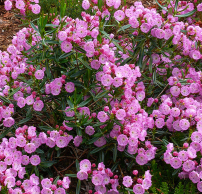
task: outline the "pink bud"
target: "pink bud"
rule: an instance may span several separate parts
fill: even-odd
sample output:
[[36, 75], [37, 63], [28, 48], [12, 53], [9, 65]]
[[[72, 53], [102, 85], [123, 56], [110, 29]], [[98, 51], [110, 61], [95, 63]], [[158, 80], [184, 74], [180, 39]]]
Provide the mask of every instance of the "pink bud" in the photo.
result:
[[133, 175], [137, 176], [136, 175], [138, 174], [138, 170], [133, 170]]

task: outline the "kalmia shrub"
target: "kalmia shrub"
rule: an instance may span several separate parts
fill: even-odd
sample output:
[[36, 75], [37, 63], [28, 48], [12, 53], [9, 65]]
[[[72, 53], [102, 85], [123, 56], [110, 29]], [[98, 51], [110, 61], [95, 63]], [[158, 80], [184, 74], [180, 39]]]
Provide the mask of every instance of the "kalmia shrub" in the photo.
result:
[[[163, 177], [165, 172], [169, 176], [177, 174], [180, 179], [188, 178], [192, 182], [197, 185], [198, 190], [202, 193], [201, 152], [202, 133], [201, 108], [201, 55], [202, 28], [194, 21], [194, 15], [201, 11], [201, 3], [191, 3], [183, 1], [170, 1], [166, 7], [158, 3], [163, 12], [159, 12], [153, 8], [145, 8], [141, 2], [136, 2], [131, 7], [123, 6], [120, 0], [93, 1], [83, 0], [82, 5], [83, 9], [91, 12], [81, 12], [82, 19], [64, 16], [66, 5], [62, 0], [60, 13], [49, 23], [49, 15], [42, 16], [36, 21], [31, 22], [29, 27], [23, 28], [13, 37], [12, 44], [8, 46], [7, 51], [0, 51], [0, 116], [2, 123], [3, 131], [0, 136], [2, 140], [0, 147], [0, 185], [1, 192], [13, 194], [18, 193], [52, 193], [57, 194], [65, 193], [69, 190], [75, 190], [77, 194], [81, 192], [81, 184], [90, 182], [91, 187], [87, 189], [88, 194], [115, 193], [132, 192], [136, 194], [142, 194], [146, 192], [153, 192], [168, 193], [166, 187], [161, 187], [161, 182], [166, 181]], [[15, 1], [5, 0], [5, 10], [10, 10], [14, 4], [23, 15], [28, 14], [30, 10], [37, 15], [40, 11], [39, 1]], [[58, 170], [63, 157], [67, 157], [75, 161], [66, 168]], [[68, 174], [70, 166], [74, 174]], [[172, 177], [168, 177], [168, 182], [173, 182]], [[76, 190], [74, 184], [74, 179], [77, 179]], [[77, 169], [72, 169], [74, 163]], [[75, 157], [68, 156], [73, 153]], [[155, 166], [156, 161], [160, 166]]]

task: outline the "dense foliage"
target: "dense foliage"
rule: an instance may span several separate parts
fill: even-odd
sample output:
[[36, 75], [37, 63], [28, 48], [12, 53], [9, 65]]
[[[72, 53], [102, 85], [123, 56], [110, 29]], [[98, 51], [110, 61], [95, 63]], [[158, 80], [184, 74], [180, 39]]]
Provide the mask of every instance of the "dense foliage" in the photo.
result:
[[[47, 14], [41, 14], [39, 18], [31, 22], [29, 27], [21, 29], [13, 38], [12, 45], [8, 46], [7, 52], [0, 52], [0, 118], [2, 122], [2, 128], [0, 150], [0, 182], [1, 193], [20, 194], [48, 194], [83, 193], [82, 185], [89, 185], [85, 191], [96, 194], [107, 193], [133, 193], [137, 194], [150, 193], [173, 193], [177, 194], [202, 192], [202, 162], [201, 157], [202, 135], [202, 75], [201, 68], [202, 50], [201, 46], [202, 38], [202, 29], [194, 19], [195, 15], [202, 11], [202, 3], [191, 3], [183, 1], [170, 1], [164, 5], [158, 3], [162, 11], [146, 8], [139, 2], [135, 2], [133, 7], [121, 6], [121, 0], [83, 0], [82, 8], [89, 12], [82, 12], [80, 19], [66, 16], [66, 3], [61, 1], [59, 10], [53, 9]], [[6, 0], [5, 7], [8, 11], [15, 5], [19, 12], [25, 16], [30, 16], [30, 11], [39, 15], [41, 8], [38, 0], [28, 1], [18, 0], [14, 1]], [[64, 160], [61, 165], [62, 157], [72, 161], [67, 167]]]

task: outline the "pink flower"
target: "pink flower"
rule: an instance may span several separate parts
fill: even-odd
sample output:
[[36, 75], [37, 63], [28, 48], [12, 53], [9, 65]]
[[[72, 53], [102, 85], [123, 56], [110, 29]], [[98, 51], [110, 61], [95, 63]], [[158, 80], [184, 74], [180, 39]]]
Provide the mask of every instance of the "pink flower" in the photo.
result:
[[50, 188], [52, 184], [50, 180], [51, 179], [46, 178], [44, 179], [42, 179], [41, 184], [43, 188]]
[[184, 96], [188, 96], [190, 93], [189, 86], [182, 86], [181, 90], [181, 94]]
[[26, 100], [26, 104], [28, 105], [32, 105], [34, 103], [34, 99], [32, 95], [31, 95], [27, 97]]
[[118, 144], [121, 146], [126, 146], [128, 143], [128, 139], [126, 135], [122, 134], [120, 134], [117, 138]]
[[172, 95], [176, 97], [179, 96], [180, 92], [180, 88], [176, 87], [178, 86], [174, 86], [170, 88], [170, 91]]
[[123, 83], [123, 79], [121, 78], [115, 77], [113, 80], [113, 84], [116, 88], [121, 86]]
[[136, 157], [136, 162], [140, 165], [145, 165], [148, 161], [147, 157], [143, 154], [138, 154]]
[[143, 188], [145, 189], [149, 189], [152, 185], [151, 179], [147, 178], [145, 178], [142, 183]]
[[39, 165], [41, 161], [39, 156], [37, 155], [32, 155], [30, 159], [30, 163], [34, 166], [35, 166]]
[[180, 126], [182, 130], [187, 130], [190, 126], [190, 122], [186, 119], [181, 119], [179, 123]]
[[61, 90], [61, 87], [55, 84], [54, 83], [51, 87], [51, 91], [52, 95], [56, 96], [60, 94]]
[[24, 147], [25, 152], [30, 153], [31, 153], [35, 152], [36, 148], [36, 147], [33, 143], [29, 143], [25, 145], [27, 146]]
[[66, 194], [65, 189], [63, 188], [57, 188], [54, 193], [55, 194]]
[[135, 18], [137, 17], [133, 16], [129, 18], [129, 24], [134, 28], [138, 28], [139, 26], [139, 21]]
[[201, 181], [197, 183], [197, 188], [201, 193], [202, 191], [202, 181]]
[[67, 82], [65, 86], [65, 88], [68, 93], [72, 93], [75, 89], [75, 87], [74, 83], [70, 82]]
[[65, 41], [67, 38], [67, 32], [65, 31], [61, 31], [58, 33], [58, 37], [61, 41]]
[[119, 10], [115, 12], [114, 15], [114, 16], [117, 21], [122, 21], [125, 17], [125, 13], [121, 10]]
[[195, 167], [195, 163], [191, 160], [186, 160], [188, 161], [184, 162], [183, 166], [183, 170], [187, 172], [188, 172], [192, 171]]
[[164, 119], [162, 118], [158, 118], [155, 122], [156, 127], [159, 128], [163, 128], [163, 127], [165, 124]]
[[129, 187], [132, 185], [133, 181], [131, 177], [132, 176], [124, 176], [123, 181], [123, 185], [128, 188]]
[[89, 1], [87, 0], [83, 0], [82, 5], [83, 9], [85, 10], [89, 9], [90, 5]]
[[98, 70], [99, 69], [101, 64], [100, 63], [98, 60], [93, 60], [91, 63], [91, 67], [94, 69]]
[[87, 126], [85, 129], [85, 133], [91, 136], [92, 135], [93, 135], [95, 131], [93, 127], [91, 126]]
[[126, 113], [124, 109], [119, 109], [116, 113], [116, 118], [119, 120], [124, 120], [125, 116], [126, 118]]
[[5, 10], [9, 11], [10, 9], [11, 11], [12, 6], [12, 2], [10, 0], [6, 0], [4, 3], [5, 7]]
[[35, 75], [36, 79], [40, 80], [43, 79], [44, 75], [44, 71], [42, 70], [37, 70], [35, 73]]
[[74, 139], [74, 141], [73, 142], [76, 147], [79, 147], [83, 140], [82, 136], [78, 136], [78, 134]]
[[140, 28], [143, 33], [148, 33], [150, 29], [150, 25], [146, 23], [143, 23]]
[[135, 186], [134, 184], [133, 191], [134, 193], [137, 194], [144, 194], [145, 192], [145, 190], [141, 184], [136, 184]]
[[197, 10], [197, 11], [201, 12], [202, 10], [202, 3], [200, 3], [199, 5], [198, 3]]
[[64, 177], [62, 183], [63, 188], [68, 189], [69, 187], [70, 182], [71, 182], [69, 178], [70, 177]]
[[186, 151], [183, 150], [179, 152], [178, 157], [181, 161], [185, 161], [188, 160], [188, 155]]
[[56, 138], [56, 144], [59, 148], [63, 148], [67, 146], [69, 142], [65, 136], [60, 136]]
[[80, 180], [87, 180], [88, 179], [88, 175], [86, 171], [84, 171], [80, 170], [77, 174], [77, 178]]
[[31, 6], [33, 14], [34, 13], [35, 14], [39, 14], [41, 9], [41, 6], [37, 4], [35, 4]]
[[23, 97], [19, 97], [17, 101], [17, 105], [21, 108], [23, 108], [25, 106], [26, 102], [26, 101]]
[[44, 105], [43, 101], [39, 100], [38, 99], [35, 103], [34, 101], [33, 107], [35, 111], [42, 111], [42, 110], [44, 106]]
[[17, 2], [16, 0], [16, 8], [20, 9], [24, 9], [25, 5], [25, 4], [22, 0], [18, 0]]
[[10, 126], [14, 125], [15, 121], [12, 117], [7, 117], [9, 118], [5, 118], [3, 122], [4, 126], [7, 127], [12, 127]]
[[193, 172], [189, 173], [189, 179], [194, 183], [198, 183], [200, 181], [199, 174], [195, 171], [191, 171]]
[[93, 176], [92, 179], [92, 183], [97, 186], [102, 184], [103, 180], [103, 176], [99, 174], [97, 174]]
[[103, 112], [105, 111], [100, 111], [97, 116], [98, 120], [101, 122], [106, 122], [108, 120], [108, 116], [107, 113]]
[[95, 140], [94, 144], [95, 146], [100, 147], [101, 147], [106, 144], [106, 141], [104, 137], [99, 138], [96, 142]]
[[91, 170], [91, 162], [87, 159], [85, 159], [81, 161], [80, 164], [80, 170], [87, 172]]
[[114, 79], [110, 76], [112, 75], [106, 74], [102, 76], [101, 79], [101, 83], [105, 86], [110, 86], [112, 84], [113, 80]]
[[69, 42], [65, 40], [65, 42], [64, 40], [61, 44], [61, 49], [66, 53], [70, 52], [72, 49], [72, 44]]
[[175, 169], [177, 169], [181, 167], [182, 163], [182, 161], [178, 158], [172, 158], [170, 161], [170, 165]]

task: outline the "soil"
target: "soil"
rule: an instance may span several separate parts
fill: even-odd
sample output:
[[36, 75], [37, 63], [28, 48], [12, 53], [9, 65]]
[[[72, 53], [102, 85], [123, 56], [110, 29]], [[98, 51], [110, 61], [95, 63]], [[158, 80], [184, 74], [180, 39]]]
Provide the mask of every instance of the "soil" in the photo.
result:
[[21, 23], [20, 19], [16, 18], [14, 13], [10, 11], [6, 11], [4, 8], [4, 5], [0, 5], [0, 50], [5, 51], [10, 44], [12, 43], [12, 39], [13, 37], [22, 27], [19, 26], [23, 23]]
[[[6, 11], [2, 2], [4, 1], [0, 0], [0, 50], [2, 51], [6, 51], [7, 47], [11, 44], [12, 44], [12, 39], [15, 34], [22, 28], [24, 27], [20, 26], [23, 23], [19, 20], [21, 19], [16, 18], [15, 13], [11, 11]], [[155, 1], [156, 0], [142, 0], [144, 6], [149, 7], [151, 7], [156, 4]], [[127, 5], [130, 6], [137, 0], [127, 0]]]

